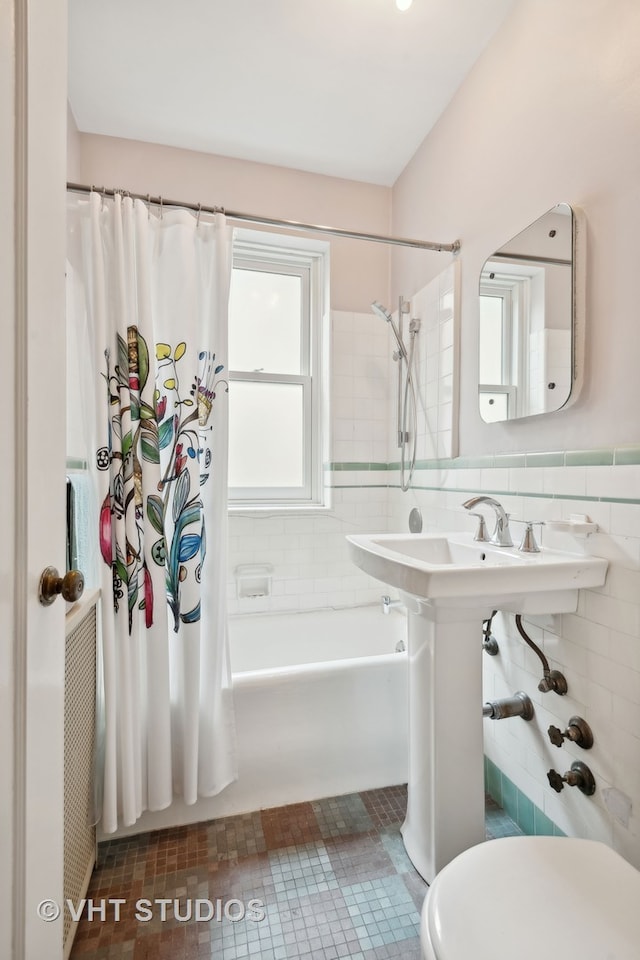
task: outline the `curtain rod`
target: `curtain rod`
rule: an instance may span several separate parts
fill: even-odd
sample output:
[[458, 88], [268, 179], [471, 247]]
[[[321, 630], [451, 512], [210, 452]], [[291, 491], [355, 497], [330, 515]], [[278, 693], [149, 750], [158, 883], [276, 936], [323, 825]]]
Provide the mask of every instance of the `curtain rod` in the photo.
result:
[[199, 204], [170, 200], [162, 197], [138, 194], [127, 191], [72, 183], [67, 183], [67, 190], [71, 192], [86, 193], [96, 192], [108, 197], [112, 197], [119, 193], [125, 196], [155, 205], [188, 209], [199, 213], [212, 214], [221, 213], [231, 220], [325, 234], [347, 238], [442, 252], [450, 252], [457, 253], [460, 248], [460, 241], [456, 240], [452, 243], [440, 243], [359, 232], [296, 221], [259, 216], [228, 210], [220, 206], [211, 207]]

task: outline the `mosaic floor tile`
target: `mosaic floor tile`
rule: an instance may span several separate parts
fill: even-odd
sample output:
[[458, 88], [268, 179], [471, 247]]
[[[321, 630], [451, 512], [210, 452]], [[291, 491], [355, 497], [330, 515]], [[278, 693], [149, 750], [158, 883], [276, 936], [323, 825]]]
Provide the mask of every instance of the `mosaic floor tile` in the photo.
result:
[[280, 911], [285, 952], [283, 956], [294, 958], [306, 955], [313, 957], [328, 957], [351, 956], [355, 949], [360, 950], [357, 935], [341, 892], [337, 889], [308, 897], [304, 897]]
[[428, 889], [428, 885], [418, 873], [413, 868], [411, 871], [402, 873], [401, 875], [404, 883], [415, 905], [416, 909], [420, 912]]
[[325, 840], [325, 844], [335, 876], [341, 886], [396, 873], [396, 868], [380, 837], [373, 832]]
[[518, 835], [522, 835], [522, 831], [493, 799], [487, 795], [485, 799], [485, 830], [487, 839], [495, 839], [499, 837]]
[[[86, 898], [126, 898], [118, 923], [109, 912], [106, 921], [81, 919], [70, 960], [274, 960], [419, 960], [419, 917], [427, 886], [412, 867], [399, 834], [406, 806], [406, 787], [399, 786], [274, 809], [106, 842], [100, 846], [98, 863]], [[487, 801], [487, 837], [520, 832], [501, 809]], [[151, 919], [136, 919], [135, 906], [141, 897], [153, 904]], [[169, 900], [161, 914], [155, 901]]]
[[321, 839], [320, 829], [311, 803], [300, 803], [263, 811], [261, 815], [262, 827], [267, 850], [299, 844], [303, 844]]
[[393, 958], [401, 958], [401, 960], [422, 960], [419, 937], [415, 937], [396, 943], [387, 944], [383, 946], [370, 951], [366, 951], [363, 955], [364, 960], [393, 960]]
[[223, 818], [208, 825], [206, 831], [210, 855], [212, 854], [220, 860], [234, 859], [264, 852], [267, 848], [265, 837], [263, 831], [261, 814], [257, 812], [239, 816]]
[[387, 944], [413, 938], [419, 935], [419, 916], [412, 898], [401, 877], [396, 875], [365, 882], [342, 888], [342, 892], [363, 950], [377, 948]]
[[324, 844], [316, 843], [282, 849], [269, 854], [274, 885], [275, 896], [278, 901], [287, 901], [337, 888], [338, 884], [330, 859]]
[[261, 960], [279, 960], [285, 956], [282, 920], [277, 908], [265, 908], [260, 913], [249, 909], [246, 916], [237, 920], [231, 920], [224, 917], [219, 923], [210, 925], [209, 945], [211, 956], [224, 960], [235, 960], [246, 957], [257, 957]]
[[407, 785], [400, 785], [377, 790], [365, 791], [361, 795], [364, 804], [376, 828], [401, 824], [404, 819], [407, 802]]
[[400, 873], [415, 872], [414, 868], [406, 852], [400, 832], [398, 828], [394, 829], [387, 827], [380, 830], [380, 841], [394, 865], [396, 871]]
[[219, 899], [227, 900], [234, 899], [260, 899], [267, 903], [272, 901], [275, 896], [275, 887], [270, 858], [267, 854], [262, 854], [221, 865], [216, 871], [209, 874], [208, 895], [212, 900]]
[[312, 802], [312, 806], [321, 834], [324, 839], [365, 832], [373, 828], [373, 822], [361, 797], [356, 794]]

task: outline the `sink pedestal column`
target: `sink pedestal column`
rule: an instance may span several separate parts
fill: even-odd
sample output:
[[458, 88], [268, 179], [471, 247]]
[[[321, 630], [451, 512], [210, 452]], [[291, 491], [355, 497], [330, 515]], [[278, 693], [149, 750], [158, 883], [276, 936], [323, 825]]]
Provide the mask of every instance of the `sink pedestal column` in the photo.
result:
[[462, 851], [485, 840], [482, 686], [482, 623], [492, 612], [488, 608], [460, 609], [441, 607], [405, 594], [403, 599], [408, 611], [409, 696], [409, 765], [407, 814], [401, 831], [407, 852], [416, 869], [427, 882], [432, 882], [437, 872]]

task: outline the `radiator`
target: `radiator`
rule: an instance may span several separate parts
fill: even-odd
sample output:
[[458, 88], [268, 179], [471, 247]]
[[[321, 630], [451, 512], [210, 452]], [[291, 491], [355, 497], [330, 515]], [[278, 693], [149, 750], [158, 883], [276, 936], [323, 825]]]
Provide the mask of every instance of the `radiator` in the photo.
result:
[[97, 619], [96, 602], [87, 608], [84, 604], [79, 614], [69, 613], [65, 647], [64, 733], [64, 863], [63, 886], [65, 906], [63, 931], [64, 959], [69, 957], [78, 922], [73, 920], [66, 906], [67, 898], [75, 904], [85, 897], [96, 858], [96, 830], [93, 824], [93, 775], [95, 732], [96, 691]]

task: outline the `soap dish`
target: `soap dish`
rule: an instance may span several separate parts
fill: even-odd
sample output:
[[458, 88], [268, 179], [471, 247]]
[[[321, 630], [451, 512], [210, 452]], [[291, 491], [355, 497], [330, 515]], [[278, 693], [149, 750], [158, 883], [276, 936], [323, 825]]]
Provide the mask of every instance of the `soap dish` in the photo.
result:
[[273, 568], [271, 564], [242, 564], [235, 567], [236, 593], [238, 599], [257, 599], [271, 596]]
[[569, 533], [576, 536], [588, 536], [593, 533], [597, 532], [599, 528], [597, 523], [590, 520], [589, 516], [578, 514], [570, 514], [568, 519], [562, 520], [552, 520], [546, 521], [547, 528], [553, 531]]

